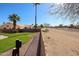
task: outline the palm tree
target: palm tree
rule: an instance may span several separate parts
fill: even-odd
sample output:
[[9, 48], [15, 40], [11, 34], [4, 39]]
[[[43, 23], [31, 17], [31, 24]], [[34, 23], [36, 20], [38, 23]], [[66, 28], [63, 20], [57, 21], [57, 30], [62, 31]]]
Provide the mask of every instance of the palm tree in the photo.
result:
[[10, 16], [8, 17], [10, 21], [14, 22], [13, 23], [13, 28], [15, 31], [16, 27], [16, 22], [20, 20], [20, 17], [16, 14], [10, 14], [12, 15], [8, 15]]

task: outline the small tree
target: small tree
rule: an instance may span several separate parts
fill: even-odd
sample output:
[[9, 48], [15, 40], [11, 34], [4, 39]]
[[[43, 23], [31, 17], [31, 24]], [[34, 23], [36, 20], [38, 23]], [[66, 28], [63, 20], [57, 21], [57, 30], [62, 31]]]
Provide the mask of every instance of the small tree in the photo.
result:
[[61, 28], [64, 26], [61, 24], [58, 26]]
[[69, 27], [71, 28], [74, 28], [74, 25], [72, 24], [71, 23]]
[[79, 29], [79, 22], [77, 22], [76, 27], [77, 28]]
[[37, 24], [32, 27], [37, 28], [38, 28], [38, 24]]
[[46, 28], [48, 28], [50, 24], [46, 23], [44, 25], [45, 29], [46, 27], [45, 32], [46, 32], [50, 31]]
[[42, 23], [40, 26], [42, 29], [44, 27]]
[[24, 27], [24, 29], [27, 29], [27, 27]]
[[48, 28], [50, 24], [45, 23], [44, 26], [44, 27]]

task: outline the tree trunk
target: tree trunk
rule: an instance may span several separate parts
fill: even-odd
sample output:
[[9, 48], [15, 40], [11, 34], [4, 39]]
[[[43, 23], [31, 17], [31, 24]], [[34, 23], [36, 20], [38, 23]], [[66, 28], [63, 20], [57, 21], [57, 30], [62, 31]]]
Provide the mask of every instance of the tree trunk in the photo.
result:
[[16, 21], [17, 20], [13, 21], [13, 30], [16, 30]]

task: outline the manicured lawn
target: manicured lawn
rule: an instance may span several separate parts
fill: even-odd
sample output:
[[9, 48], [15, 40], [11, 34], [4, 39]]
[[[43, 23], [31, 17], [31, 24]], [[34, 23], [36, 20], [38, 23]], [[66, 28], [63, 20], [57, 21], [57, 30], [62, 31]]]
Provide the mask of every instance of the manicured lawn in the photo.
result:
[[3, 33], [1, 34], [5, 35], [9, 37], [2, 40], [0, 40], [0, 55], [3, 51], [4, 52], [14, 47], [15, 47], [15, 40], [18, 39], [22, 41], [22, 43], [28, 42], [30, 38], [35, 34], [33, 33], [28, 32], [24, 33], [5, 33], [7, 34]]

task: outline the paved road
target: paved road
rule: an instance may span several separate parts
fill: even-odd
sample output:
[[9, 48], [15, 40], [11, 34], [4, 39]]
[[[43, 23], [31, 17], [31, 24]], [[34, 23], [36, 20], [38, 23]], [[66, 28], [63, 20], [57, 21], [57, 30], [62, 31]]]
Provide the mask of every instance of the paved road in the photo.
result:
[[75, 56], [79, 55], [79, 32], [73, 31], [74, 32], [71, 31], [59, 29], [49, 29], [49, 32], [42, 32], [44, 43], [45, 47], [45, 51], [46, 55], [51, 56]]

